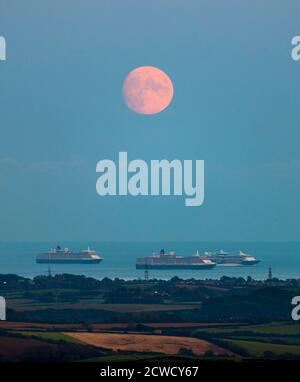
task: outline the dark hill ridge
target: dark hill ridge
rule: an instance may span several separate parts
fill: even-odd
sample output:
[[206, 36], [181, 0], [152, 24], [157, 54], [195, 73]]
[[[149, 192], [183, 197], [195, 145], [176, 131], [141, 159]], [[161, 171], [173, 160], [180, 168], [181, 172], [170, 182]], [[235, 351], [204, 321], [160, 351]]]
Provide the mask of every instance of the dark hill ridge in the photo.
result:
[[183, 280], [176, 277], [170, 280], [137, 280], [105, 279], [99, 280], [89, 277], [66, 274], [59, 274], [54, 276], [39, 276], [32, 279], [20, 277], [16, 275], [0, 275], [0, 295], [6, 297], [8, 309], [7, 316], [8, 320], [17, 321], [55, 323], [86, 323], [93, 322], [97, 323], [160, 322], [207, 322], [238, 321], [253, 322], [273, 320], [290, 320], [292, 307], [291, 302], [292, 297], [300, 294], [300, 280], [279, 280], [275, 279], [263, 281], [239, 278], [222, 277], [218, 280]]

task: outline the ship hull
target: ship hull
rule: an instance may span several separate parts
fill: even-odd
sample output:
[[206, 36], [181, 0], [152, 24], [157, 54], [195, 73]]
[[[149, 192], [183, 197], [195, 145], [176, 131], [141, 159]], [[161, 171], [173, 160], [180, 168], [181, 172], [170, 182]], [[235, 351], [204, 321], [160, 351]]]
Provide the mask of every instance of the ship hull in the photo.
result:
[[215, 264], [178, 264], [180, 265], [172, 264], [136, 264], [136, 269], [141, 269], [146, 270], [144, 269], [169, 270], [176, 270], [174, 269], [183, 270], [206, 270], [211, 269], [215, 267]]
[[252, 261], [243, 261], [242, 264], [244, 266], [250, 266], [255, 265], [261, 262], [259, 261], [261, 260], [254, 260]]
[[230, 267], [230, 266], [234, 267], [239, 266], [252, 266], [257, 264], [261, 261], [260, 260], [246, 261], [235, 261], [237, 262], [231, 261], [226, 261], [218, 260], [214, 259], [213, 261], [215, 261], [217, 266], [226, 266]]

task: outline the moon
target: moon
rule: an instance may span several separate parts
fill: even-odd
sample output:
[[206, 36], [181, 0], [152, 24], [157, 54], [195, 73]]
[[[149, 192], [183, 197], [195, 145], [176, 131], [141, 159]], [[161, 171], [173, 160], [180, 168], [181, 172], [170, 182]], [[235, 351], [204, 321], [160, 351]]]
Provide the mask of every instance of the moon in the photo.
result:
[[129, 109], [139, 114], [156, 114], [161, 112], [168, 107], [172, 100], [174, 93], [173, 83], [167, 74], [158, 68], [151, 66], [143, 66], [136, 68], [129, 73], [125, 79], [123, 86], [123, 94], [125, 102]]

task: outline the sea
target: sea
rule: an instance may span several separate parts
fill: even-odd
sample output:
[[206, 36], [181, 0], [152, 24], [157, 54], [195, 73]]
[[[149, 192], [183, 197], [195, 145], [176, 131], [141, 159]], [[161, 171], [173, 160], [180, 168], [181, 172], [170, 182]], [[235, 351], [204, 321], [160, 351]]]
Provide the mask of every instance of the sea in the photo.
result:
[[[50, 270], [52, 274], [66, 273], [86, 276], [100, 279], [107, 277], [112, 279], [117, 278], [126, 280], [135, 279], [143, 279], [145, 275], [145, 270], [135, 270], [135, 258], [149, 256], [162, 250], [173, 251], [178, 255], [186, 256], [194, 253], [198, 250], [202, 254], [206, 251], [213, 251], [222, 249], [228, 252], [236, 252], [241, 250], [254, 256], [262, 262], [254, 266], [242, 267], [218, 266], [210, 270], [149, 270], [149, 279], [153, 278], [166, 280], [176, 276], [183, 279], [218, 279], [223, 276], [238, 277], [246, 278], [248, 276], [260, 280], [267, 279], [270, 266], [274, 278], [285, 279], [300, 278], [300, 242], [62, 242], [58, 243], [46, 242], [0, 242], [0, 274], [16, 274], [24, 277], [33, 278], [39, 275], [46, 275]], [[58, 245], [77, 251], [90, 247], [103, 257], [103, 261], [98, 264], [79, 265], [75, 264], [54, 264], [49, 267], [47, 264], [36, 264], [35, 258], [38, 253], [46, 251]]]

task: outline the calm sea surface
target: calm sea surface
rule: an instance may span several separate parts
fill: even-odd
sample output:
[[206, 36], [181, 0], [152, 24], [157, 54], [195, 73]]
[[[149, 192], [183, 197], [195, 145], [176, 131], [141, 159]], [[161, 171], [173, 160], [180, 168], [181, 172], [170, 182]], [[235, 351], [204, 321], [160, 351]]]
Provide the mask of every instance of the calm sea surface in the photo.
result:
[[83, 249], [89, 246], [100, 254], [104, 259], [100, 264], [90, 265], [51, 265], [51, 273], [63, 273], [82, 274], [100, 279], [105, 277], [114, 278], [132, 279], [144, 277], [144, 270], [135, 270], [135, 258], [149, 256], [163, 248], [167, 251], [174, 250], [177, 255], [192, 255], [197, 249], [201, 252], [221, 249], [231, 252], [242, 250], [251, 254], [262, 261], [254, 267], [216, 267], [211, 270], [202, 271], [178, 270], [149, 270], [149, 278], [155, 278], [168, 279], [174, 276], [199, 279], [210, 278], [219, 278], [224, 275], [239, 277], [245, 277], [250, 276], [257, 279], [266, 279], [268, 274], [268, 268], [272, 266], [273, 276], [283, 279], [292, 278], [300, 278], [300, 242], [170, 242], [133, 243], [103, 242], [67, 242], [63, 243], [21, 242], [16, 243], [0, 242], [0, 274], [14, 273], [26, 277], [34, 277], [40, 274], [46, 274], [48, 265], [34, 263], [36, 254], [54, 247], [58, 244], [76, 251]]

